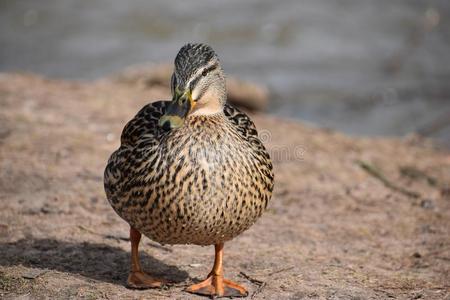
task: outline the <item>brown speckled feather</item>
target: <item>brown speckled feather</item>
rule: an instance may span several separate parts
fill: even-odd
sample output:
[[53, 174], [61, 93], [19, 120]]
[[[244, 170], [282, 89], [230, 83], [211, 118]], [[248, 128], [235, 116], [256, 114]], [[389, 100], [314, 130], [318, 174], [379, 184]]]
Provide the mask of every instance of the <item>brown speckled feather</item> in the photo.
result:
[[273, 172], [269, 155], [258, 137], [255, 126], [248, 116], [226, 103], [223, 113], [206, 116], [189, 116], [182, 127], [166, 132], [158, 126], [158, 120], [164, 112], [168, 102], [160, 101], [145, 106], [125, 127], [122, 134], [120, 148], [111, 155], [106, 168], [104, 180], [106, 193], [109, 201], [117, 213], [132, 226], [153, 240], [161, 243], [211, 245], [229, 240], [250, 227], [261, 215], [271, 197], [273, 186]]

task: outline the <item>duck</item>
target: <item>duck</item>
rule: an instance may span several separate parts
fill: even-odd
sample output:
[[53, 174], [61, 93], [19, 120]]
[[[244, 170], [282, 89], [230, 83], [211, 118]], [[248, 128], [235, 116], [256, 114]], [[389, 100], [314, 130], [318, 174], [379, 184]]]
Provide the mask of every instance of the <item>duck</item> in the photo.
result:
[[166, 280], [155, 278], [143, 270], [140, 263], [138, 248], [142, 235], [161, 244], [184, 244], [204, 246], [214, 245], [215, 257], [212, 269], [205, 280], [187, 287], [186, 292], [214, 297], [241, 297], [249, 295], [246, 288], [224, 277], [223, 266], [224, 243], [231, 240], [249, 228], [261, 217], [271, 198], [274, 185], [274, 171], [269, 153], [258, 136], [257, 129], [248, 115], [227, 102], [226, 79], [217, 54], [210, 46], [202, 43], [188, 43], [181, 48], [175, 58], [171, 84], [172, 100], [152, 102], [146, 105], [125, 125], [120, 138], [120, 146], [109, 158], [104, 174], [104, 186], [107, 198], [114, 211], [130, 225], [131, 259], [130, 272], [127, 279], [127, 286], [133, 288], [158, 288], [167, 284]]

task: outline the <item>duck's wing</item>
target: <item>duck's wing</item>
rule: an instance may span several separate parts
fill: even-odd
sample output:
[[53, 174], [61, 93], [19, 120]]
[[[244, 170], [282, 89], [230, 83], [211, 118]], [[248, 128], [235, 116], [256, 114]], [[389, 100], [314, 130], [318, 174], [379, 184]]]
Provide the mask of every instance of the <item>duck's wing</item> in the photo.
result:
[[138, 143], [142, 141], [143, 139], [148, 141], [157, 138], [161, 131], [158, 125], [158, 122], [161, 116], [165, 113], [166, 107], [169, 101], [159, 101], [148, 104], [141, 109], [134, 118], [127, 123], [123, 130], [121, 137], [121, 145], [126, 147], [127, 146], [134, 146]]
[[267, 156], [267, 159], [271, 160], [265, 148], [258, 135], [257, 129], [253, 122], [248, 116], [248, 115], [241, 111], [235, 107], [227, 103], [224, 108], [224, 112], [227, 117], [235, 126], [238, 132], [242, 135], [244, 139], [248, 141], [255, 147]]
[[[140, 177], [137, 173], [142, 163], [146, 163], [144, 157], [152, 155], [157, 152], [161, 133], [161, 129], [158, 125], [159, 118], [164, 114], [168, 101], [159, 101], [148, 104], [141, 109], [134, 118], [127, 123], [123, 130], [121, 137], [121, 145], [110, 157], [104, 173], [104, 184], [106, 193], [109, 200], [116, 210], [120, 203], [128, 201], [129, 196]], [[132, 199], [138, 199], [137, 196]]]
[[[243, 112], [229, 104], [226, 104], [224, 108], [224, 112], [227, 117], [232, 123], [243, 138], [245, 140], [251, 145], [253, 157], [258, 163], [258, 169], [261, 175], [252, 174], [257, 177], [260, 182], [264, 184], [271, 195], [274, 184], [273, 182], [274, 178], [273, 167], [270, 156], [268, 152], [259, 137], [255, 126], [252, 120]], [[268, 197], [265, 200], [265, 206], [267, 205]]]

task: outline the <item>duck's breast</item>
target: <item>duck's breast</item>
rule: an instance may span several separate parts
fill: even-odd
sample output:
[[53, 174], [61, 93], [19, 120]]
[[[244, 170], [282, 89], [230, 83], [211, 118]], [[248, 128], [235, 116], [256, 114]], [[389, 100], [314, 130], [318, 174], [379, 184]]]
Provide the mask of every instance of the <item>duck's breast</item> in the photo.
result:
[[229, 240], [251, 226], [262, 213], [270, 197], [270, 192], [264, 182], [261, 162], [251, 145], [241, 140], [239, 136], [222, 132], [221, 134], [209, 135], [205, 137], [201, 134], [181, 134], [176, 138], [168, 140], [166, 146], [160, 147], [161, 151], [160, 159], [155, 163], [155, 167], [160, 169], [147, 180], [152, 183], [150, 197], [147, 205], [142, 212], [143, 216], [139, 220], [147, 220], [142, 228], [143, 233], [155, 240], [164, 243], [189, 243], [206, 245]]

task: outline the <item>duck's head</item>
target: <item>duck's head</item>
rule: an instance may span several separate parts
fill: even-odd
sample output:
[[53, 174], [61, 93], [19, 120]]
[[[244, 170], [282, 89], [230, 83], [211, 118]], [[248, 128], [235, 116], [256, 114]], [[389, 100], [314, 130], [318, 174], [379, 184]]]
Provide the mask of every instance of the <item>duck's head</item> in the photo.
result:
[[165, 129], [170, 129], [177, 128], [182, 126], [186, 117], [190, 115], [208, 115], [218, 113], [222, 111], [226, 101], [226, 88], [225, 77], [217, 56], [213, 49], [207, 45], [198, 43], [194, 44], [189, 43], [183, 46], [179, 51], [175, 59], [175, 66], [171, 81], [172, 100], [166, 110], [166, 113], [159, 119], [159, 125]]

